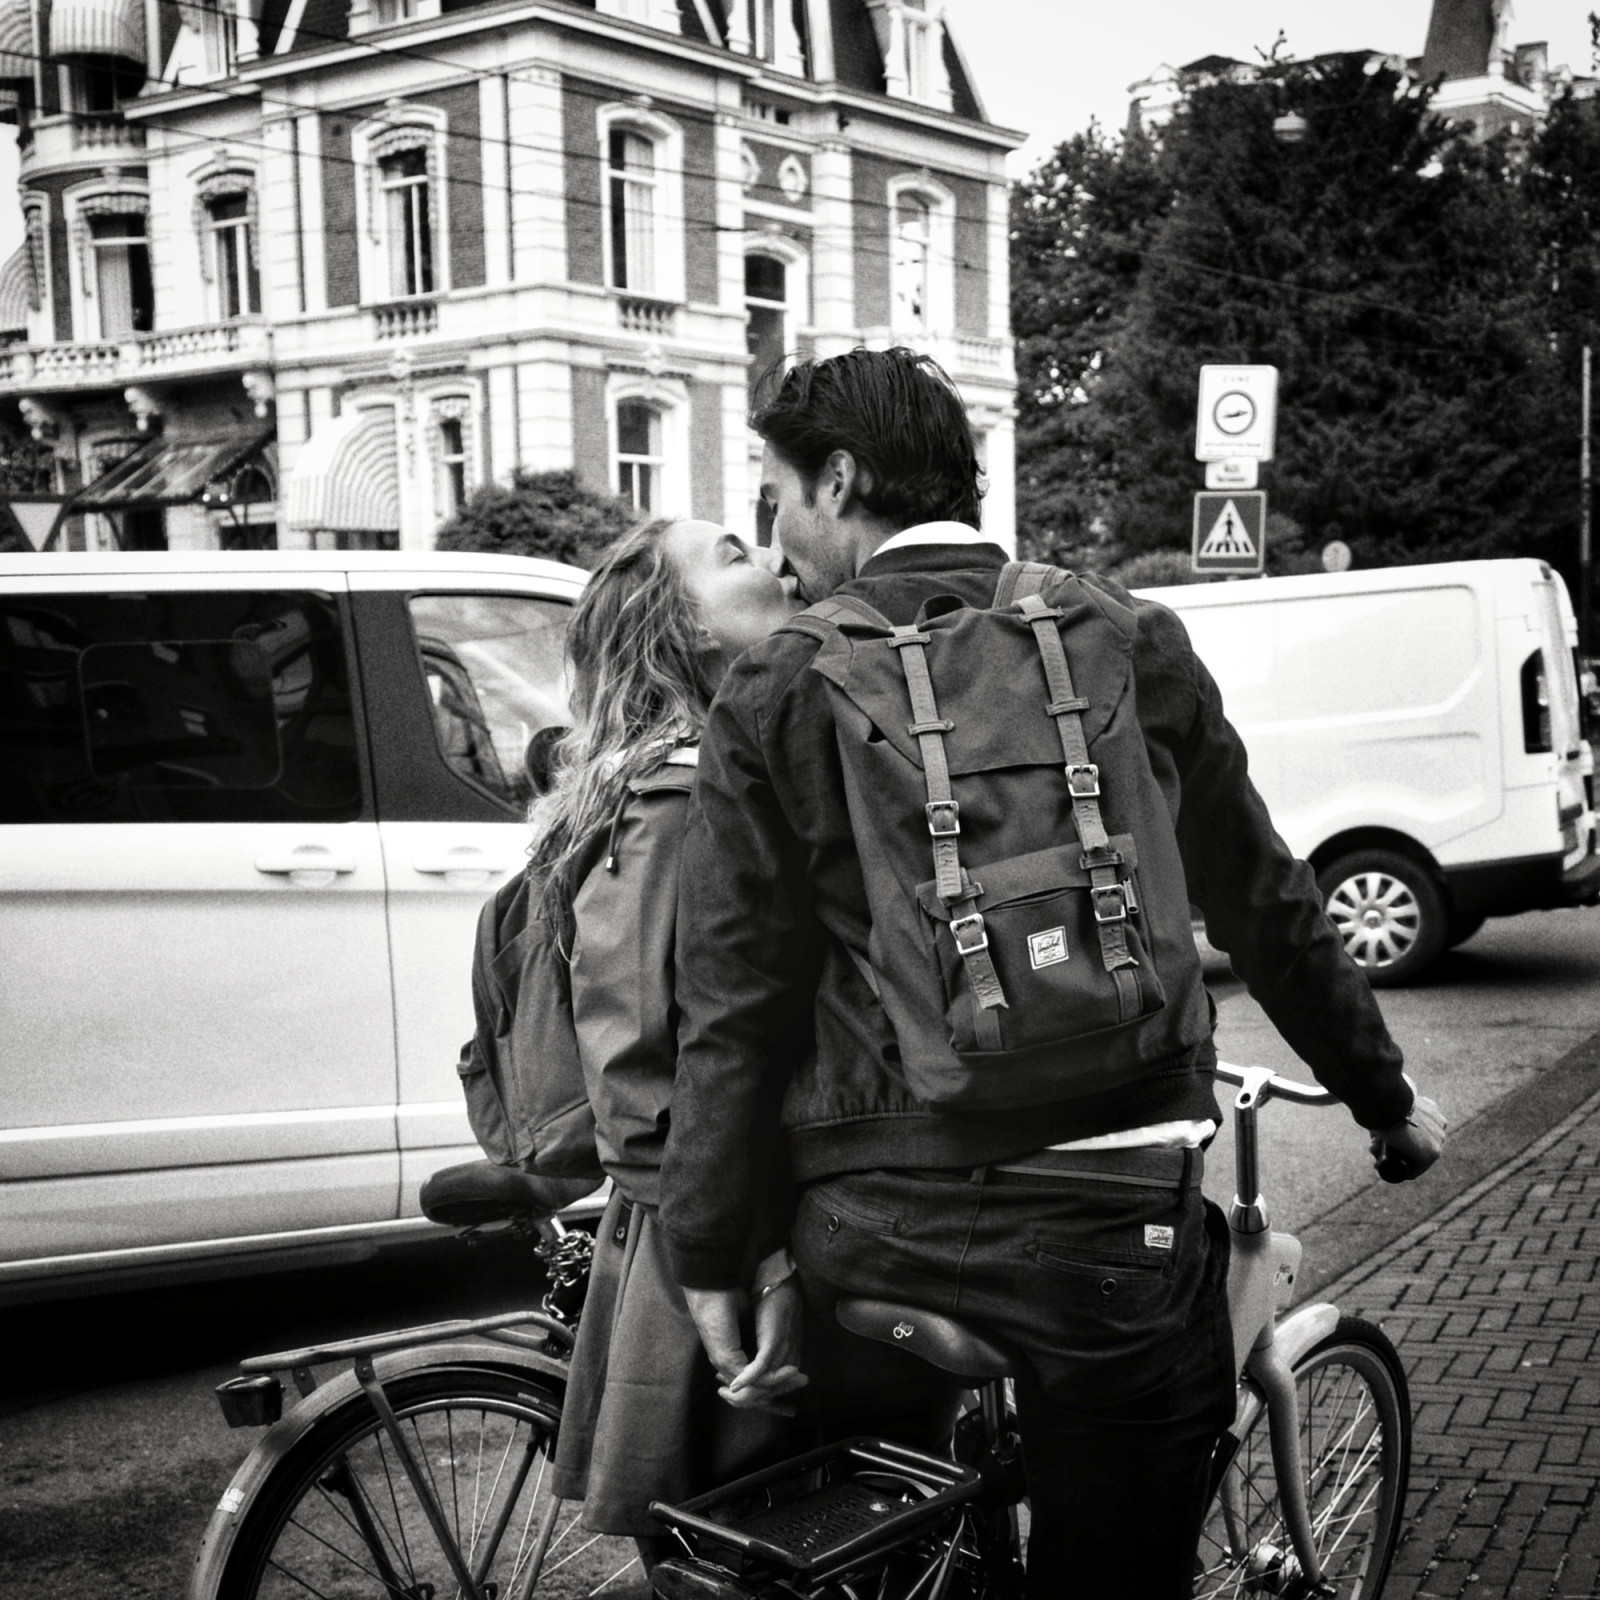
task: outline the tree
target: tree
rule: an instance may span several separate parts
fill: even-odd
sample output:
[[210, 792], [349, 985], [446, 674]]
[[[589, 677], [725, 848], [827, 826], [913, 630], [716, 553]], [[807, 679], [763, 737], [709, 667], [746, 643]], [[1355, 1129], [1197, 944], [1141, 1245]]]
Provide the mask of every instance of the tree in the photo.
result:
[[[1137, 271], [1068, 435], [1019, 428], [1019, 483], [1067, 477], [1072, 495], [1111, 523], [1115, 555], [1186, 545], [1198, 468], [1191, 453], [1198, 368], [1208, 362], [1274, 364], [1281, 374], [1277, 460], [1264, 478], [1273, 502], [1303, 533], [1302, 558], [1336, 536], [1349, 542], [1363, 563], [1548, 550], [1556, 533], [1550, 510], [1554, 374], [1538, 278], [1539, 245], [1517, 150], [1504, 141], [1481, 146], [1431, 112], [1431, 94], [1361, 54], [1302, 64], [1270, 62], [1255, 83], [1220, 82], [1195, 89], [1150, 159], [1172, 199], [1140, 236]], [[1301, 138], [1285, 143], [1273, 123], [1293, 111], [1304, 122]], [[1056, 253], [1082, 255], [1082, 243], [1063, 234]], [[1038, 447], [1055, 453], [1050, 463], [1029, 456]], [[1092, 461], [1076, 441], [1100, 446]], [[1031, 271], [1019, 254], [1018, 280]]]
[[569, 469], [536, 473], [517, 468], [509, 485], [489, 484], [480, 488], [438, 532], [437, 549], [539, 557], [592, 569], [607, 546], [637, 523], [639, 514], [621, 499], [586, 488]]

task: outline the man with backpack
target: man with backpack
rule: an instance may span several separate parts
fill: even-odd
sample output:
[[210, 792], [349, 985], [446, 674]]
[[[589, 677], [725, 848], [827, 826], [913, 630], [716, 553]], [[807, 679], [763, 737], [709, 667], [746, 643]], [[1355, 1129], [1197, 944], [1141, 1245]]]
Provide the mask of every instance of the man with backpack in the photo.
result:
[[[1203, 1149], [1217, 1125], [1211, 1009], [1190, 930], [1190, 902], [1287, 1041], [1388, 1152], [1386, 1176], [1415, 1176], [1439, 1155], [1444, 1119], [1409, 1083], [1369, 988], [1323, 913], [1311, 873], [1274, 833], [1214, 686], [1173, 613], [1105, 582], [1012, 563], [979, 533], [979, 472], [961, 401], [939, 368], [910, 351], [856, 352], [793, 368], [757, 419], [774, 534], [812, 607], [733, 666], [710, 713], [683, 862], [677, 953], [680, 1047], [661, 1221], [704, 1342], [734, 1404], [768, 1402], [799, 1380], [745, 1354], [740, 1318], [787, 1269], [769, 1258], [749, 1282], [749, 1224], [780, 1127], [798, 1194], [791, 1241], [809, 1312], [805, 1361], [826, 1426], [933, 1443], [952, 1415], [930, 1369], [836, 1329], [831, 1306], [843, 1295], [874, 1296], [951, 1314], [1009, 1345], [1023, 1360], [1016, 1393], [1032, 1512], [1029, 1592], [1138, 1596], [1187, 1595], [1215, 1440], [1232, 1418], [1235, 1385], [1225, 1294], [1227, 1225], [1200, 1193]], [[796, 1072], [777, 1045], [813, 1029], [816, 1053]]]

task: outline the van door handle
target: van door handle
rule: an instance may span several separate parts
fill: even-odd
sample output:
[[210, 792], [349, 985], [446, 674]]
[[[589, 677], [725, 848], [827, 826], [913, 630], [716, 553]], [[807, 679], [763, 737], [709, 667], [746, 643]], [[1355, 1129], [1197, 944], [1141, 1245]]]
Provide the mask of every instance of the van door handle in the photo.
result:
[[491, 857], [479, 848], [471, 846], [457, 846], [438, 853], [426, 854], [414, 858], [413, 865], [416, 871], [423, 874], [443, 876], [450, 881], [467, 881], [502, 874], [509, 869], [504, 863]]
[[336, 876], [354, 873], [357, 869], [357, 862], [351, 857], [339, 855], [320, 845], [302, 845], [283, 852], [265, 852], [255, 858], [254, 865], [258, 872], [271, 875], [286, 875], [297, 887], [320, 887], [332, 882]]

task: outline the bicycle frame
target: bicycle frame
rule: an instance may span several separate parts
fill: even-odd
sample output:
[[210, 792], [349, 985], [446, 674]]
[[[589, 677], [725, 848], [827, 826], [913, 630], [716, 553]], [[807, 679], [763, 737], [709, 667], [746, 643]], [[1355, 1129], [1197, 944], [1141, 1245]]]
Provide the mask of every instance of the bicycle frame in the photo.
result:
[[1242, 1373], [1237, 1412], [1221, 1462], [1220, 1494], [1232, 1555], [1241, 1562], [1246, 1557], [1235, 1481], [1228, 1471], [1234, 1451], [1266, 1406], [1274, 1470], [1283, 1500], [1284, 1520], [1302, 1573], [1314, 1590], [1324, 1581], [1309, 1521], [1299, 1443], [1299, 1408], [1292, 1368], [1298, 1359], [1332, 1332], [1339, 1321], [1337, 1307], [1327, 1303], [1311, 1303], [1278, 1323], [1276, 1313], [1292, 1291], [1303, 1251], [1297, 1238], [1270, 1229], [1268, 1210], [1259, 1190], [1257, 1115], [1260, 1106], [1273, 1096], [1306, 1104], [1332, 1104], [1336, 1098], [1326, 1091], [1276, 1078], [1268, 1068], [1234, 1068], [1219, 1062], [1218, 1077], [1239, 1087], [1234, 1102], [1237, 1186], [1229, 1217], [1231, 1237], [1228, 1295], [1237, 1369]]

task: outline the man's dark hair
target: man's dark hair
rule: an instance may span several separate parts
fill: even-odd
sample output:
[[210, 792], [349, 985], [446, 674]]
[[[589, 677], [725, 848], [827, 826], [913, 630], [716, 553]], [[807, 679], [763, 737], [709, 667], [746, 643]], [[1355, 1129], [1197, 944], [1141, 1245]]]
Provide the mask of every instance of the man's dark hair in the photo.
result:
[[771, 398], [757, 407], [751, 424], [803, 477], [814, 481], [834, 451], [848, 451], [867, 477], [857, 494], [864, 508], [900, 528], [940, 519], [980, 526], [983, 489], [971, 431], [959, 393], [943, 369], [927, 356], [899, 346], [885, 351], [855, 350], [826, 359], [802, 362], [785, 373]]

